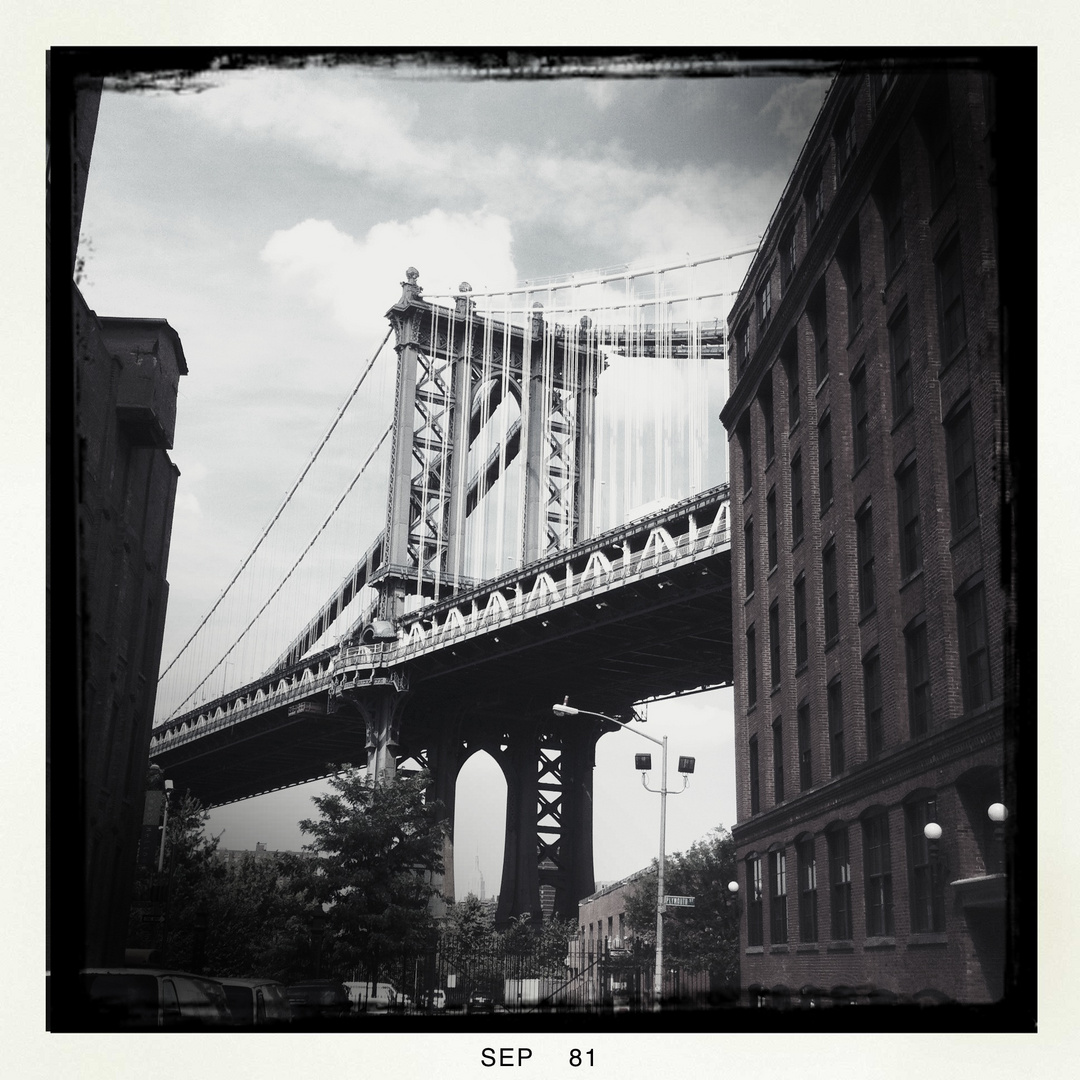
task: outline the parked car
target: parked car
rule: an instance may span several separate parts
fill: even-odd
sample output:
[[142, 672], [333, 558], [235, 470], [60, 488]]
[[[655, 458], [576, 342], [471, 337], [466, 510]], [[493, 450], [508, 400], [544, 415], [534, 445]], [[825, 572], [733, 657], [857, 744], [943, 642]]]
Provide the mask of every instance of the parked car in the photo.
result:
[[494, 1010], [494, 1004], [492, 998], [486, 994], [478, 993], [474, 993], [470, 995], [466, 1011], [470, 1014], [491, 1014]]
[[92, 968], [80, 972], [82, 1003], [88, 1025], [94, 1029], [117, 1030], [166, 1028], [177, 1029], [221, 1028], [230, 1025], [230, 1016], [224, 989], [218, 981], [189, 973], [169, 970], [138, 968]]
[[222, 978], [218, 981], [222, 984], [233, 1023], [239, 1026], [256, 1027], [278, 1026], [289, 1023], [292, 1018], [292, 1009], [283, 985], [275, 980]]
[[353, 1008], [359, 1012], [383, 1013], [389, 1011], [405, 1011], [411, 1008], [412, 1002], [409, 996], [396, 990], [395, 986], [388, 982], [346, 982], [345, 984]]
[[285, 991], [294, 1020], [331, 1019], [338, 1019], [349, 1016], [351, 1005], [348, 992], [343, 984], [335, 980], [315, 980], [287, 986]]

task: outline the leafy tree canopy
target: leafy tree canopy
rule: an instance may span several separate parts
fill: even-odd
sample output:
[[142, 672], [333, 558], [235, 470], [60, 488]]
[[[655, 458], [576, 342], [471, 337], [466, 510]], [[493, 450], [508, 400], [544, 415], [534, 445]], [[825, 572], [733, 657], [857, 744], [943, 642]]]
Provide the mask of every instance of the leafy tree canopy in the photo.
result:
[[[664, 951], [665, 965], [691, 971], [710, 971], [717, 982], [738, 986], [739, 972], [739, 905], [727, 888], [729, 882], [737, 879], [735, 844], [728, 829], [718, 827], [684, 853], [676, 853], [665, 860], [665, 894], [693, 896], [696, 902], [692, 908], [667, 908], [664, 917]], [[657, 863], [654, 859], [651, 873], [642, 877], [633, 893], [627, 898], [626, 915], [639, 949], [655, 950], [657, 886]]]

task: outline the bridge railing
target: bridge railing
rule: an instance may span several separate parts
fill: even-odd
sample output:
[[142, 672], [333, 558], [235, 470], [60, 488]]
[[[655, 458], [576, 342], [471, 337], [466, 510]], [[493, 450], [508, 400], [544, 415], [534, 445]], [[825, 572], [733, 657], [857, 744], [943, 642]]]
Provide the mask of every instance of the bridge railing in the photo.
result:
[[282, 672], [276, 672], [154, 728], [151, 739], [151, 756], [273, 708], [306, 699], [343, 679], [352, 684], [392, 683], [399, 691], [408, 685], [400, 665], [421, 655], [573, 603], [599, 597], [623, 585], [709, 557], [729, 544], [728, 486], [722, 485], [676, 503], [590, 540], [410, 614], [401, 619], [402, 636], [398, 641], [327, 648]]

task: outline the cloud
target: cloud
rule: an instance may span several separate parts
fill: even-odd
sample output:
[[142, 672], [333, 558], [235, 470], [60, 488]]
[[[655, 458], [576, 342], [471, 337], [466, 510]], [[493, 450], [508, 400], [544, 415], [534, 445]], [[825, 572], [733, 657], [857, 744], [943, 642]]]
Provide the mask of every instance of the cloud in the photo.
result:
[[821, 105], [831, 80], [827, 78], [806, 78], [797, 81], [786, 83], [778, 88], [760, 110], [760, 114], [764, 119], [775, 114], [775, 132], [796, 147], [802, 145]]
[[[527, 130], [518, 139], [493, 142], [466, 126], [462, 137], [422, 137], [417, 131], [418, 106], [407, 100], [401, 86], [354, 72], [307, 71], [294, 73], [257, 72], [227, 81], [221, 88], [201, 95], [184, 96], [178, 107], [201, 110], [205, 119], [220, 128], [257, 134], [297, 150], [313, 161], [352, 173], [386, 190], [400, 191], [415, 208], [448, 206], [545, 230], [551, 244], [571, 250], [586, 243], [605, 250], [620, 248], [629, 262], [661, 250], [693, 248], [695, 254], [709, 252], [711, 244], [723, 244], [727, 235], [746, 235], [746, 221], [766, 221], [782, 186], [766, 175], [770, 195], [761, 206], [760, 179], [737, 163], [717, 162], [716, 166], [672, 168], [635, 161], [612, 147], [589, 154], [530, 144]], [[807, 80], [779, 91], [762, 111], [777, 114], [777, 128], [787, 137], [802, 139], [827, 84], [822, 80]], [[584, 92], [600, 110], [607, 108], [622, 90], [605, 80], [586, 81]], [[349, 249], [325, 235], [327, 254], [339, 260]], [[380, 235], [374, 229], [364, 241], [366, 255], [373, 254]], [[403, 270], [400, 254], [391, 262], [397, 275]], [[408, 256], [426, 280], [432, 273]], [[397, 238], [414, 239], [405, 225]], [[450, 272], [455, 285], [464, 271]], [[458, 215], [446, 213], [445, 222], [457, 220]], [[434, 217], [426, 226], [438, 230]]]
[[352, 336], [367, 336], [386, 311], [386, 281], [402, 280], [409, 265], [420, 270], [420, 284], [431, 294], [451, 292], [465, 279], [477, 289], [510, 288], [518, 278], [511, 254], [512, 238], [509, 220], [501, 216], [484, 212], [464, 214], [435, 209], [422, 216], [404, 222], [392, 221], [377, 223], [359, 240], [338, 229], [330, 221], [309, 219], [272, 235], [260, 254], [281, 282], [300, 289], [309, 302], [330, 312], [337, 323]]

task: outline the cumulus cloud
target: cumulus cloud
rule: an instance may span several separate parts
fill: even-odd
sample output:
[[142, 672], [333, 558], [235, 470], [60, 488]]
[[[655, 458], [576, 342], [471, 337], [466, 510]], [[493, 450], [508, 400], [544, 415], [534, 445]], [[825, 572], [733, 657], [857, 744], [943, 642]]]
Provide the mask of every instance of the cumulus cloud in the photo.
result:
[[[723, 244], [728, 234], [745, 234], [747, 219], [767, 220], [777, 190], [763, 209], [753, 193], [759, 179], [730, 164], [676, 170], [625, 158], [613, 150], [589, 154], [532, 145], [525, 138], [494, 143], [474, 134], [442, 138], [421, 137], [416, 130], [417, 108], [391, 84], [345, 72], [255, 73], [227, 81], [218, 91], [182, 98], [177, 107], [200, 109], [207, 120], [224, 129], [252, 132], [300, 150], [312, 160], [347, 171], [386, 188], [407, 190], [410, 200], [439, 208], [452, 198], [455, 206], [519, 224], [544, 227], [555, 243], [586, 242], [610, 247], [614, 239], [630, 261], [689, 244], [699, 253], [710, 244]], [[821, 80], [806, 80], [774, 96], [766, 108], [784, 134], [802, 137], [825, 88]], [[598, 108], [605, 109], [621, 91], [606, 80], [587, 81], [586, 92]], [[328, 235], [323, 238], [328, 255], [338, 261], [349, 248]], [[380, 240], [379, 226], [362, 241], [365, 255], [374, 255]], [[394, 225], [397, 239], [416, 239], [408, 226]], [[444, 213], [441, 224], [444, 233], [460, 216]], [[439, 231], [440, 221], [433, 210], [425, 229]], [[399, 253], [392, 272], [401, 274]], [[463, 271], [451, 272], [455, 285]]]
[[476, 289], [510, 288], [518, 278], [511, 253], [512, 239], [510, 224], [505, 217], [484, 212], [464, 214], [435, 209], [424, 215], [404, 222], [392, 221], [378, 223], [359, 239], [346, 234], [329, 221], [309, 219], [272, 235], [260, 254], [281, 281], [300, 289], [309, 302], [330, 312], [340, 327], [350, 334], [363, 337], [386, 310], [387, 281], [402, 280], [409, 264], [420, 270], [420, 284], [431, 294], [451, 292], [465, 279]]

